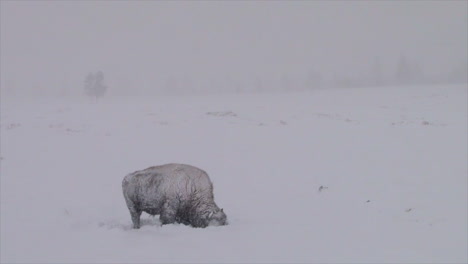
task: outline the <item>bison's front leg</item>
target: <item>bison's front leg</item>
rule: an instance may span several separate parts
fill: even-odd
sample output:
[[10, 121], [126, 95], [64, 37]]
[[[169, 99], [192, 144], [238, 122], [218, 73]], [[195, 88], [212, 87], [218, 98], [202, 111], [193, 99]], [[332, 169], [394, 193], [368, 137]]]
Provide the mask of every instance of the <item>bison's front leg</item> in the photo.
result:
[[162, 224], [162, 225], [175, 223], [176, 221], [177, 211], [178, 207], [178, 203], [174, 201], [166, 201], [163, 206], [160, 216], [160, 220]]
[[139, 229], [140, 227], [140, 217], [142, 212], [140, 211], [135, 210], [131, 210], [130, 212], [133, 224], [133, 228], [135, 229]]

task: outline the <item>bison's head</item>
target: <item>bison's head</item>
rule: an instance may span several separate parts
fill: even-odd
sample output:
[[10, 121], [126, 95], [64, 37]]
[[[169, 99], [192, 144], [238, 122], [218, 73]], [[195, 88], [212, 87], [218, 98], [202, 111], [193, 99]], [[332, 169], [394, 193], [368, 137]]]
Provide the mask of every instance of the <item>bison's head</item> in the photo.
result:
[[223, 210], [224, 209], [221, 209], [210, 213], [208, 217], [208, 225], [211, 226], [219, 226], [226, 225], [228, 224], [227, 219], [227, 217]]

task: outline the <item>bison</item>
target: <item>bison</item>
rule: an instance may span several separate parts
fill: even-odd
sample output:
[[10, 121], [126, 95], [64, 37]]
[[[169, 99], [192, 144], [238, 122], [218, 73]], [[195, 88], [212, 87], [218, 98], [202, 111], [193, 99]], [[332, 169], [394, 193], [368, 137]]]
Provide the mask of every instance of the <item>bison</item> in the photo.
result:
[[206, 172], [198, 168], [189, 165], [181, 164], [165, 164], [165, 165], [150, 167], [146, 169], [134, 172], [125, 176], [122, 182], [123, 194], [133, 222], [133, 228], [137, 229], [140, 228], [140, 218], [142, 211], [152, 215], [160, 215], [160, 220], [162, 224], [180, 223], [197, 227], [218, 226], [227, 224], [227, 217], [223, 210], [218, 207], [214, 201], [213, 188], [212, 182]]

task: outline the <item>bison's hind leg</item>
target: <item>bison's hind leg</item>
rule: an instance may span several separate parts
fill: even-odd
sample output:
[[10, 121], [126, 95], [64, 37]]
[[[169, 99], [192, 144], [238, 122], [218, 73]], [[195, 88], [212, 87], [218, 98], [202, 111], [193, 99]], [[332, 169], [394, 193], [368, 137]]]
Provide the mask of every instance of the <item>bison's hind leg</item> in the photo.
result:
[[133, 201], [127, 197], [125, 197], [128, 209], [129, 209], [134, 229], [139, 229], [140, 227], [140, 217], [142, 213], [142, 211], [137, 207]]

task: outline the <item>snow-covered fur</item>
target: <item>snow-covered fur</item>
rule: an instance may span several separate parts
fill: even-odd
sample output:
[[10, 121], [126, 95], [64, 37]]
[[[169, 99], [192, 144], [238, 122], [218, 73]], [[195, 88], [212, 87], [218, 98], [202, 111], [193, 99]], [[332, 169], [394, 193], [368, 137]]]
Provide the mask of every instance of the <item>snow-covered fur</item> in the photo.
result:
[[193, 166], [181, 164], [167, 164], [165, 165], [151, 167], [144, 170], [134, 172], [128, 175], [123, 179], [122, 186], [125, 200], [130, 212], [134, 228], [140, 228], [140, 216], [142, 212], [147, 212], [148, 214], [155, 215], [159, 214], [162, 224], [168, 224], [177, 222], [196, 227], [206, 227], [210, 225], [227, 225], [227, 219], [226, 214], [214, 203], [213, 186], [206, 172]]

